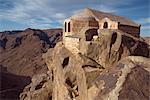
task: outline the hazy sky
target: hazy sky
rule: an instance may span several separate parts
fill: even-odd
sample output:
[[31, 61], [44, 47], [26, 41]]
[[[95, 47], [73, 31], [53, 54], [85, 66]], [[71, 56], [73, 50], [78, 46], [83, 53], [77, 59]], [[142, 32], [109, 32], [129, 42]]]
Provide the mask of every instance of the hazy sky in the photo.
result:
[[25, 29], [30, 27], [31, 28], [37, 28], [41, 29], [48, 28], [62, 27], [62, 24], [64, 19], [69, 17], [77, 11], [86, 7], [89, 7], [94, 9], [112, 13], [122, 16], [126, 17], [142, 25], [141, 30], [142, 35], [145, 36], [150, 36], [150, 6], [150, 0], [0, 0], [0, 31], [8, 30]]

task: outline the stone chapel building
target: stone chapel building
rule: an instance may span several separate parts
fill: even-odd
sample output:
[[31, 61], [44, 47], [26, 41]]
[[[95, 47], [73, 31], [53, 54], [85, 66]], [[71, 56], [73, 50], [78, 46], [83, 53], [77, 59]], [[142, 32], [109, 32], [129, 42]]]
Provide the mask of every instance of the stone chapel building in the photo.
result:
[[100, 31], [105, 29], [110, 30], [118, 30], [129, 34], [135, 37], [139, 37], [140, 33], [140, 25], [130, 20], [123, 17], [114, 15], [112, 14], [99, 11], [88, 8], [85, 9], [72, 16], [64, 21], [63, 37], [63, 41], [66, 47], [67, 48], [75, 53], [79, 52], [81, 48], [80, 47], [80, 41], [87, 41], [87, 42], [97, 38], [98, 34], [98, 30], [100, 33]]

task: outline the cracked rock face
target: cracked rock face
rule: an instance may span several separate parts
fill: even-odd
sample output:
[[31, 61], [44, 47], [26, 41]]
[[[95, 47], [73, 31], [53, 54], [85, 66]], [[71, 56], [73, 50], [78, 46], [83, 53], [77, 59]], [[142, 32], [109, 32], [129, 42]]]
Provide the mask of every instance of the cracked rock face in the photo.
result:
[[[43, 55], [43, 59], [44, 59], [48, 67], [50, 74], [42, 75], [39, 77], [34, 77], [31, 84], [25, 88], [24, 92], [20, 96], [22, 100], [29, 100], [27, 99], [36, 100], [76, 100], [149, 100], [149, 92], [148, 88], [149, 86], [150, 58], [148, 58], [149, 54], [147, 44], [139, 39], [128, 36], [121, 34], [115, 42], [108, 39], [108, 38], [112, 39], [112, 34], [108, 34], [104, 37], [100, 39], [100, 43], [92, 47], [97, 49], [91, 49], [91, 53], [84, 54], [80, 53], [75, 55], [66, 48], [62, 42], [57, 43], [54, 49], [49, 49], [48, 52]], [[98, 59], [100, 56], [103, 60]], [[120, 52], [120, 48], [122, 49]]]
[[120, 31], [102, 30], [99, 33], [99, 37], [97, 41], [96, 42], [91, 41], [87, 46], [86, 53], [83, 54], [86, 56], [94, 60], [99, 64], [103, 66], [104, 68], [109, 67], [110, 67], [115, 64], [121, 59], [123, 58], [131, 55], [138, 56], [148, 57], [149, 55], [149, 45], [144, 41], [140, 39], [142, 38], [136, 38], [130, 35], [128, 35]]
[[20, 100], [48, 100], [52, 98], [52, 86], [53, 88], [52, 80], [52, 76], [50, 72], [48, 70], [47, 74], [41, 74], [33, 76], [32, 81], [30, 84], [25, 87], [23, 91], [20, 95]]
[[[53, 99], [56, 100], [61, 97], [61, 100], [66, 100], [66, 98], [70, 100], [74, 99], [77, 100], [109, 100], [107, 99], [114, 100], [120, 100], [124, 99], [133, 100], [144, 98], [146, 100], [148, 100], [148, 91], [146, 87], [148, 87], [149, 68], [150, 64], [149, 58], [138, 56], [130, 56], [125, 58], [121, 60], [115, 65], [110, 68], [106, 68], [100, 67], [99, 66], [96, 62], [97, 61], [92, 60], [85, 56], [80, 54], [76, 55], [71, 54], [63, 45], [61, 42], [60, 44], [55, 47], [59, 49], [52, 51], [55, 53], [51, 57], [47, 56], [47, 58], [45, 55], [45, 59], [48, 58], [54, 58], [52, 59], [51, 60], [51, 64], [48, 62], [49, 69], [53, 70], [54, 76], [54, 83], [55, 87], [53, 91], [54, 93], [52, 96]], [[143, 82], [144, 80], [144, 83], [145, 87], [142, 86]], [[63, 92], [58, 92], [61, 91], [61, 88]], [[142, 72], [142, 74], [139, 73]]]
[[[104, 84], [102, 89], [99, 88], [99, 90], [95, 99], [98, 100], [100, 100], [97, 98], [101, 98], [103, 100], [109, 100], [107, 99], [114, 100], [125, 100], [123, 99], [130, 100], [138, 100], [142, 99], [144, 100], [148, 100], [149, 96], [148, 98], [149, 76], [149, 70], [150, 62], [149, 58], [139, 57], [132, 56], [131, 58], [130, 56], [126, 58], [117, 63], [117, 64], [113, 69], [105, 71], [102, 72], [100, 76], [96, 79], [95, 84], [100, 82], [103, 81], [103, 85]], [[133, 59], [137, 59], [136, 61]]]

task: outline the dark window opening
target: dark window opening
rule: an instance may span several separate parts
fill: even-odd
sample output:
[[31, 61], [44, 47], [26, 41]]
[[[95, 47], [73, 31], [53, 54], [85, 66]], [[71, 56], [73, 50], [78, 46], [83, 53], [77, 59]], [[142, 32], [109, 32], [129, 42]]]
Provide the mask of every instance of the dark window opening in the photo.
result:
[[65, 58], [63, 61], [63, 65], [62, 63], [63, 69], [67, 64], [68, 66], [69, 61], [69, 57]]
[[108, 28], [108, 23], [106, 22], [104, 22], [104, 24], [103, 28]]
[[67, 30], [67, 23], [65, 21], [65, 33]]
[[70, 32], [70, 21], [68, 24], [68, 32]]
[[87, 41], [92, 41], [94, 35], [97, 35], [98, 37], [97, 29], [90, 29], [85, 32], [86, 40]]

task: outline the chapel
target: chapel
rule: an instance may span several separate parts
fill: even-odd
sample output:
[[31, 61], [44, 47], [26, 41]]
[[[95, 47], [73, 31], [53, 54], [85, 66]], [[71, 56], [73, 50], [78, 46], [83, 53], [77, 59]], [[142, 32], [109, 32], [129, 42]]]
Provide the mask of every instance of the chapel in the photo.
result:
[[109, 30], [120, 31], [131, 35], [138, 38], [140, 34], [140, 26], [142, 25], [135, 23], [135, 22], [128, 19], [124, 17], [118, 16], [113, 14], [100, 11], [89, 8], [86, 8], [78, 12], [74, 15], [69, 18], [65, 19], [64, 23], [63, 34], [63, 41], [67, 48], [75, 52], [79, 52], [80, 42], [83, 41], [91, 41], [96, 39], [97, 37], [98, 39], [98, 33], [100, 33], [102, 29], [103, 30]]

